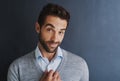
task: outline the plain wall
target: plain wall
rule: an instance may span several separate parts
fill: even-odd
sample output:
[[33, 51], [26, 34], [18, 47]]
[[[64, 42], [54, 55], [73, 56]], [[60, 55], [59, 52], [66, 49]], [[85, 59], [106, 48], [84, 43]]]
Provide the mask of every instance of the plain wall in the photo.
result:
[[37, 35], [35, 31], [34, 26], [35, 22], [37, 21], [38, 15], [41, 9], [46, 3], [51, 2], [59, 4], [66, 8], [71, 14], [71, 18], [69, 27], [67, 31], [61, 47], [78, 55], [84, 58], [87, 62], [89, 67], [90, 73], [90, 81], [120, 81], [120, 0], [11, 0], [7, 1], [4, 1], [2, 5], [2, 10], [0, 18], [1, 22], [0, 27], [0, 81], [6, 81], [7, 71], [10, 64], [14, 60], [19, 57], [35, 49], [35, 48], [37, 44]]

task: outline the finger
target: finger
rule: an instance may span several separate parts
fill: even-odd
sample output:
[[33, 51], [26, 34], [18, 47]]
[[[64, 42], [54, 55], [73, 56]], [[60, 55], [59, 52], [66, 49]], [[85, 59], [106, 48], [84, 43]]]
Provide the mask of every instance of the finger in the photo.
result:
[[62, 81], [59, 73], [58, 72], [57, 81]]
[[54, 78], [56, 78], [60, 75], [59, 74], [56, 70], [53, 75]]
[[59, 75], [57, 78], [57, 81], [62, 81]]
[[54, 72], [55, 71], [51, 70], [48, 72], [48, 78], [52, 79]]
[[43, 75], [43, 77], [46, 77], [48, 73], [48, 71], [46, 70]]
[[41, 81], [45, 78], [46, 78], [48, 72], [46, 70], [41, 77], [40, 80]]
[[58, 75], [58, 72], [56, 70], [53, 74], [53, 76], [52, 81], [58, 81], [57, 79]]

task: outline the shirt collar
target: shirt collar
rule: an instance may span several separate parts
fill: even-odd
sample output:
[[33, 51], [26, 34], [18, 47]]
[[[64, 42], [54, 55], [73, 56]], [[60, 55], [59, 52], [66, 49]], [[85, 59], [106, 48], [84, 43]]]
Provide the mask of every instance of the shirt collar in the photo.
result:
[[[35, 50], [35, 55], [36, 59], [43, 58], [43, 57], [40, 50], [39, 51], [38, 45]], [[58, 48], [55, 56], [56, 59], [58, 57], [63, 58], [63, 55], [62, 50], [59, 46]]]
[[43, 58], [43, 57], [40, 50], [39, 51], [38, 45], [35, 50], [35, 55], [36, 59], [39, 59], [40, 57]]

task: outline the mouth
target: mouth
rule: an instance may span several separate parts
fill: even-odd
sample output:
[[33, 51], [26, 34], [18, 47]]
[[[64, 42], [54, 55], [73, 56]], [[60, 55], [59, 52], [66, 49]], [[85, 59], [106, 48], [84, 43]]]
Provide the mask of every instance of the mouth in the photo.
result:
[[56, 42], [50, 41], [49, 43], [48, 41], [48, 45], [50, 48], [54, 48], [58, 47], [59, 43], [60, 42]]
[[52, 48], [56, 48], [58, 45], [58, 43], [49, 43], [49, 46]]

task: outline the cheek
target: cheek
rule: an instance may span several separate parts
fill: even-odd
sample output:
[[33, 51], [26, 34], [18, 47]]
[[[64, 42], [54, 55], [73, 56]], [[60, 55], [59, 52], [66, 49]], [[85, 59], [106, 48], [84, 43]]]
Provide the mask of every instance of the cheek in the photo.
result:
[[43, 40], [45, 41], [49, 41], [51, 38], [50, 34], [42, 33], [41, 35]]
[[62, 42], [64, 38], [64, 36], [62, 36], [60, 40], [60, 42]]

